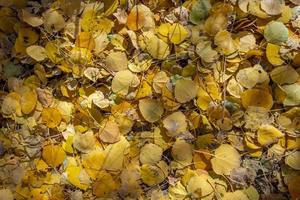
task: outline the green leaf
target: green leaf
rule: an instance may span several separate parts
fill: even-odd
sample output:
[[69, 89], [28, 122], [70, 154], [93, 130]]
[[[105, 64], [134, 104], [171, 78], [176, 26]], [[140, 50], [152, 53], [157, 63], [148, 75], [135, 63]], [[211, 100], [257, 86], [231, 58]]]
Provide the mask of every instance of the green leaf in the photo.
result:
[[286, 106], [295, 106], [300, 105], [300, 85], [297, 83], [294, 84], [282, 86], [283, 90], [286, 94], [286, 98], [284, 100], [283, 104]]
[[276, 21], [272, 21], [266, 25], [264, 32], [264, 36], [267, 41], [274, 44], [280, 44], [286, 42], [288, 39], [288, 34], [289, 36], [288, 30], [285, 25], [281, 22]]
[[211, 5], [209, 0], [198, 0], [193, 6], [189, 17], [190, 21], [194, 24], [200, 24], [202, 20], [206, 19], [208, 17], [210, 9], [211, 9]]
[[3, 76], [6, 78], [17, 76], [19, 76], [23, 71], [23, 67], [20, 65], [15, 65], [15, 64], [10, 62], [9, 64], [8, 62], [8, 64], [4, 66], [4, 72]]

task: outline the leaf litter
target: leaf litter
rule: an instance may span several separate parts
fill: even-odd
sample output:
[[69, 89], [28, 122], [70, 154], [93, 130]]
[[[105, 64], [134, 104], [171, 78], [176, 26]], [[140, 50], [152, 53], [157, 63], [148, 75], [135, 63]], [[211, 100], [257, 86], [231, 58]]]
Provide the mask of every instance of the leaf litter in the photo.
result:
[[300, 81], [299, 77], [300, 69], [300, 0], [294, 0], [214, 0], [147, 0], [143, 1], [123, 0], [44, 0], [40, 1], [20, 0], [0, 0], [0, 27], [1, 118], [0, 139], [0, 199], [8, 200], [111, 199], [201, 199], [205, 200], [224, 199], [256, 200], [261, 199], [299, 199], [300, 171]]

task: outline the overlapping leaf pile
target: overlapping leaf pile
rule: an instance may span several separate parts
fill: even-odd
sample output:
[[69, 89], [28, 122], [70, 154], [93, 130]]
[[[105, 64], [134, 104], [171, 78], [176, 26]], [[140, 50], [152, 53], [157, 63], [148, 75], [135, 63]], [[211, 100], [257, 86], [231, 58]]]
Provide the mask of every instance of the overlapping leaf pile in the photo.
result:
[[54, 200], [67, 199], [75, 200], [86, 199], [201, 199], [205, 200], [220, 199], [226, 200], [291, 199], [299, 199], [300, 173], [300, 37], [300, 0], [294, 0], [188, 0], [184, 1], [166, 0], [44, 0], [40, 1], [20, 0], [0, 0], [1, 116], [0, 149], [0, 200], [18, 199]]

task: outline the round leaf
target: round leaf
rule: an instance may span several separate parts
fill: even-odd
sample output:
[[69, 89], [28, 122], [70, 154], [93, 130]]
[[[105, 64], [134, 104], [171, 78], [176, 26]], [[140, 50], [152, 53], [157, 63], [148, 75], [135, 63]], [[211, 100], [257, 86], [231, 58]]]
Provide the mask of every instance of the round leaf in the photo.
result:
[[223, 144], [217, 148], [215, 152], [215, 156], [211, 160], [212, 167], [215, 173], [221, 175], [230, 175], [231, 171], [236, 168], [240, 166], [240, 155], [236, 149], [235, 148], [228, 144]]
[[149, 99], [143, 99], [139, 101], [139, 109], [141, 113], [145, 120], [151, 123], [153, 123], [159, 120], [161, 117], [164, 111], [164, 110], [163, 106], [160, 101], [148, 98]]

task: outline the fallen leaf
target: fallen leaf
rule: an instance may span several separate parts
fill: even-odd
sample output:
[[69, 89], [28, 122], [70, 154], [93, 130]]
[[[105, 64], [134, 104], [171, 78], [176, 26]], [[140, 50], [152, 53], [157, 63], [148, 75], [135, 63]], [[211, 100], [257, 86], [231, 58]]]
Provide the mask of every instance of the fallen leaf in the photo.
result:
[[58, 145], [56, 145], [50, 144], [52, 145], [48, 145], [44, 147], [43, 146], [42, 156], [46, 163], [51, 167], [57, 167], [62, 164], [62, 163], [65, 159], [66, 158], [66, 154], [62, 147]]
[[227, 144], [221, 144], [216, 150], [214, 156], [211, 160], [212, 168], [216, 174], [225, 175], [230, 175], [230, 172], [234, 169], [240, 166], [240, 155], [237, 150], [233, 147]]
[[[150, 99], [151, 98], [147, 98], [139, 101], [139, 109], [141, 113], [145, 120], [151, 123], [153, 123], [159, 120], [164, 112], [164, 110], [162, 104], [158, 100]], [[153, 109], [154, 108], [156, 109]]]

